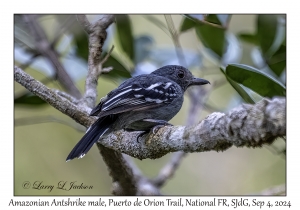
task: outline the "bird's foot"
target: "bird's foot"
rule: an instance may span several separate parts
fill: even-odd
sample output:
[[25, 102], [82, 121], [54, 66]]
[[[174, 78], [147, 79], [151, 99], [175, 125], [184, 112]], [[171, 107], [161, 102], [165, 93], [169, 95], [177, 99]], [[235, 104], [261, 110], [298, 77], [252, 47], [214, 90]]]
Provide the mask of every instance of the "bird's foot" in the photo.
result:
[[151, 133], [155, 135], [158, 131], [158, 130], [167, 125], [173, 126], [172, 124], [167, 122], [168, 121], [160, 120], [144, 119], [144, 121], [156, 123], [156, 125], [151, 128], [150, 131]]
[[159, 129], [165, 126], [166, 125], [157, 125], [151, 128], [152, 135], [153, 133], [155, 135], [158, 131]]
[[144, 131], [138, 135], [137, 138], [137, 142], [140, 143], [140, 140], [139, 142], [140, 138], [141, 138], [145, 135], [149, 133], [149, 131]]
[[[161, 128], [167, 125], [173, 126], [172, 124], [168, 123], [169, 122], [163, 120], [149, 119], [144, 119], [139, 122], [143, 123], [147, 123], [147, 125], [149, 128], [149, 130], [144, 131], [137, 136], [137, 142], [139, 143], [140, 138], [142, 138], [142, 137], [150, 132], [155, 135], [158, 131]], [[131, 129], [126, 129], [127, 131]]]

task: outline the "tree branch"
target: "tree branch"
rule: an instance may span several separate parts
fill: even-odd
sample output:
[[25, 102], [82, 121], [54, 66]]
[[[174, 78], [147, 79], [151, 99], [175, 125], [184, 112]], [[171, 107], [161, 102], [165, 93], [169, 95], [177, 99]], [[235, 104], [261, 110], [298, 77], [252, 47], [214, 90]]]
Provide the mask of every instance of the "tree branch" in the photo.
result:
[[74, 17], [74, 15], [69, 15], [65, 21], [59, 25], [59, 29], [56, 32], [55, 36], [52, 41], [51, 46], [54, 47], [58, 42], [64, 33], [73, 25], [76, 20]]
[[125, 160], [120, 152], [110, 149], [109, 149], [105, 147], [99, 143], [97, 143], [97, 146], [102, 156], [105, 163], [107, 164], [109, 172], [112, 177], [113, 181], [113, 183], [118, 183], [119, 187], [119, 190], [113, 189], [113, 193], [116, 195], [136, 195], [138, 190], [136, 185], [137, 181], [130, 166], [128, 164], [126, 160]]
[[168, 179], [170, 179], [175, 173], [175, 172], [179, 165], [182, 158], [186, 156], [187, 153], [180, 151], [175, 153], [174, 153], [169, 162], [162, 168], [157, 176], [152, 181], [154, 185], [158, 187], [162, 187]]
[[177, 30], [175, 28], [173, 20], [171, 16], [172, 15], [164, 15], [166, 20], [169, 32], [170, 33], [174, 44], [176, 49], [176, 53], [180, 64], [183, 66], [188, 67], [187, 64], [186, 59], [185, 59], [181, 45], [179, 41], [179, 38]]
[[[273, 98], [272, 100], [264, 99], [254, 105], [244, 104], [232, 110], [227, 114], [215, 112], [211, 114], [198, 124], [193, 126], [166, 126], [158, 130], [157, 134], [150, 134], [142, 138], [140, 142], [135, 141], [140, 132], [133, 132], [117, 131], [111, 134], [106, 138], [101, 140], [101, 144], [107, 147], [111, 148], [140, 159], [151, 158], [158, 158], [170, 152], [180, 151], [193, 152], [200, 152], [213, 150], [218, 151], [223, 151], [234, 145], [238, 147], [246, 146], [249, 147], [259, 147], [263, 145], [272, 143], [275, 138], [286, 135], [286, 98]], [[87, 127], [93, 123], [95, 118], [88, 116], [89, 111], [80, 109], [75, 105], [34, 79], [26, 73], [17, 67], [15, 67], [15, 80], [30, 91], [38, 96], [60, 111], [69, 116], [79, 123]]]
[[72, 103], [77, 104], [79, 100], [78, 100], [72, 96], [68, 94], [65, 92], [59, 90], [53, 89], [52, 89], [55, 93], [65, 98], [71, 102]]
[[[142, 132], [133, 132], [117, 131], [110, 134], [107, 138], [101, 139], [101, 145], [98, 143], [101, 153], [110, 169], [114, 182], [114, 186], [121, 186], [119, 191], [122, 195], [129, 194], [159, 194], [158, 189], [144, 178], [134, 172], [128, 163], [119, 152], [121, 152], [140, 159], [151, 158], [158, 158], [170, 152], [180, 151], [189, 152], [200, 152], [213, 150], [218, 151], [223, 151], [234, 145], [238, 147], [246, 146], [249, 147], [259, 147], [265, 144], [269, 144], [273, 142], [275, 138], [286, 135], [286, 98], [274, 98], [271, 100], [265, 99], [254, 105], [244, 104], [232, 110], [228, 114], [218, 113], [213, 113], [197, 124], [193, 126], [166, 126], [158, 130], [157, 134], [150, 134], [144, 137], [137, 143], [136, 138]], [[15, 81], [19, 83], [31, 92], [38, 96], [63, 113], [69, 116], [77, 122], [87, 127], [94, 123], [95, 118], [89, 116], [90, 108], [83, 108], [74, 104], [59, 94], [54, 90], [48, 88], [17, 67], [15, 67], [14, 72]], [[112, 167], [118, 165], [121, 167]], [[147, 183], [142, 185], [141, 183]]]
[[88, 108], [83, 109], [83, 107], [79, 107], [64, 97], [57, 93], [57, 90], [53, 90], [47, 87], [40, 82], [36, 80], [25, 72], [16, 66], [14, 68], [14, 77], [15, 81], [22, 85], [28, 90], [42, 99], [58, 110], [75, 120], [77, 122], [86, 127], [90, 126], [96, 119], [96, 118], [88, 116], [91, 110], [92, 109]]
[[59, 60], [57, 53], [51, 46], [51, 45], [48, 40], [44, 31], [41, 27], [36, 20], [36, 16], [34, 15], [24, 15], [24, 19], [28, 26], [35, 40], [36, 48], [37, 51], [51, 62], [55, 70], [56, 70], [57, 80], [61, 83], [65, 90], [71, 94], [78, 99], [81, 98], [81, 94], [78, 89], [75, 85], [70, 77]]
[[[190, 99], [190, 106], [188, 114], [188, 116], [186, 124], [188, 126], [195, 124], [202, 108], [210, 91], [207, 91], [205, 87], [196, 87], [198, 88], [193, 88], [188, 90], [188, 94]], [[157, 176], [157, 177], [152, 180], [155, 186], [162, 187], [168, 179], [169, 179], [174, 175], [176, 170], [179, 166], [180, 161], [185, 157], [187, 153], [180, 151], [175, 153], [174, 153], [169, 162], [162, 168]], [[201, 97], [197, 96], [201, 95]]]
[[[216, 112], [211, 114], [199, 123], [193, 126], [166, 126], [159, 129], [157, 133], [144, 136], [139, 142], [136, 141], [137, 137], [141, 132], [132, 132], [118, 131], [111, 133], [108, 137], [101, 140], [101, 144], [105, 146], [140, 159], [151, 158], [153, 159], [158, 158], [170, 152], [180, 151], [191, 152], [200, 152], [213, 150], [218, 151], [223, 151], [234, 145], [238, 147], [246, 146], [249, 147], [260, 147], [264, 144], [271, 144], [275, 138], [286, 135], [286, 98], [273, 98], [272, 100], [264, 99], [254, 105], [244, 104], [233, 109], [227, 114]], [[95, 118], [88, 115], [91, 109], [85, 110], [81, 109], [72, 103], [45, 86], [17, 67], [15, 67], [15, 80], [26, 88], [31, 92], [38, 96], [60, 111], [69, 116], [79, 123], [87, 127], [95, 121]]]
[[110, 50], [102, 60], [100, 63], [102, 65], [105, 63], [110, 56], [114, 48], [114, 44]]
[[[205, 88], [201, 87], [196, 89], [189, 89], [188, 92], [191, 104], [189, 110], [188, 117], [186, 125], [192, 125], [196, 123], [197, 116], [199, 116], [199, 113], [203, 106], [208, 93]], [[180, 151], [173, 154], [173, 155], [169, 161], [160, 171], [156, 178], [153, 179], [152, 182], [156, 187], [162, 187], [166, 182], [169, 179], [174, 175], [176, 170], [179, 166], [180, 161], [186, 156], [185, 152]], [[187, 66], [186, 61], [181, 47], [177, 30], [175, 28], [171, 15], [165, 15], [166, 20], [169, 32], [172, 36], [172, 39], [176, 48], [176, 51], [179, 62], [184, 66]], [[203, 97], [198, 97], [200, 95]]]
[[[95, 24], [90, 24], [85, 15], [78, 15], [77, 19], [89, 36], [89, 47], [88, 70], [88, 74], [86, 80], [85, 93], [83, 98], [80, 103], [80, 106], [84, 106], [93, 107], [95, 104], [97, 96], [97, 83], [99, 76], [103, 73], [107, 73], [113, 69], [111, 68], [103, 68], [103, 65], [111, 54], [114, 46], [111, 49], [101, 61], [100, 57], [102, 52], [102, 47], [107, 35], [106, 30], [110, 24], [114, 21], [114, 15], [107, 15], [100, 19]], [[160, 194], [158, 189], [154, 186], [148, 191], [143, 190], [144, 183], [151, 183], [147, 180], [142, 178], [142, 176], [138, 173], [134, 164], [129, 164], [120, 152], [107, 148], [97, 142], [98, 148], [109, 170], [113, 180], [113, 187], [112, 192], [116, 195], [138, 195]]]
[[[77, 15], [78, 22], [79, 22], [87, 33], [89, 37], [89, 45], [88, 68], [88, 72], [86, 80], [84, 97], [81, 101], [81, 105], [90, 107], [94, 107], [96, 102], [97, 96], [97, 90], [98, 80], [99, 76], [103, 73], [108, 73], [111, 69], [107, 69], [103, 70], [102, 66], [106, 58], [104, 58], [104, 61], [101, 61], [102, 48], [107, 35], [106, 29], [114, 22], [114, 15], [106, 15], [97, 21], [93, 25], [89, 22], [85, 15]], [[109, 56], [111, 52], [107, 54]], [[114, 49], [112, 47], [111, 51]]]
[[215, 112], [211, 114], [199, 123], [193, 126], [166, 126], [162, 128], [155, 134], [149, 134], [137, 143], [136, 139], [140, 132], [129, 132], [119, 131], [112, 133], [106, 138], [101, 140], [101, 144], [105, 146], [119, 151], [139, 159], [149, 158], [154, 159], [159, 158], [170, 152], [182, 151], [187, 152], [223, 151], [233, 146], [240, 147], [260, 147], [264, 144], [270, 144], [278, 137], [286, 135], [286, 98], [273, 98], [272, 100], [264, 99], [254, 105], [244, 104], [232, 110], [227, 114]]

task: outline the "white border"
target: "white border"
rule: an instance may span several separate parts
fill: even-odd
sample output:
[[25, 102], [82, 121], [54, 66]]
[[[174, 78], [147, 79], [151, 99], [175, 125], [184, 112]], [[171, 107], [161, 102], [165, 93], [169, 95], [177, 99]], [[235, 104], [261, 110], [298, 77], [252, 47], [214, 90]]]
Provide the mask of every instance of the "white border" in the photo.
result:
[[[21, 200], [36, 200], [41, 199], [45, 200], [60, 199], [64, 197], [13, 197], [13, 89], [13, 14], [18, 13], [140, 13], [225, 13], [236, 13], [240, 14], [263, 13], [287, 13], [287, 47], [288, 51], [287, 66], [287, 117], [288, 121], [287, 138], [287, 197], [257, 197], [261, 200], [289, 200], [293, 203], [291, 209], [300, 209], [299, 188], [300, 173], [299, 166], [299, 134], [298, 132], [300, 123], [298, 118], [300, 97], [298, 93], [300, 88], [299, 83], [299, 42], [300, 36], [299, 31], [299, 6], [293, 1], [278, 1], [264, 0], [240, 1], [236, 0], [232, 1], [216, 0], [212, 2], [208, 1], [193, 1], [189, 0], [181, 1], [161, 1], [156, 0], [148, 1], [142, 1], [138, 0], [132, 1], [86, 1], [82, 2], [78, 1], [31, 1], [33, 0], [21, 1], [16, 1], [7, 2], [1, 4], [1, 59], [2, 67], [0, 72], [2, 80], [1, 85], [1, 151], [2, 157], [0, 161], [1, 168], [0, 207], [7, 207], [10, 199]], [[84, 197], [83, 200], [96, 199], [96, 197]], [[212, 207], [208, 209], [222, 209], [219, 207]], [[126, 198], [119, 197], [114, 200], [121, 200]], [[167, 197], [162, 198], [156, 197], [154, 199], [166, 199]], [[241, 207], [240, 209], [249, 209], [249, 207]], [[211, 199], [208, 197], [200, 197], [204, 199]], [[78, 197], [71, 197], [72, 201]], [[130, 196], [129, 200], [136, 200]], [[245, 197], [251, 200], [252, 197]], [[134, 208], [132, 207], [121, 207], [124, 208]], [[106, 197], [103, 199], [108, 199], [111, 197]], [[229, 199], [232, 197], [225, 197], [224, 198]]]

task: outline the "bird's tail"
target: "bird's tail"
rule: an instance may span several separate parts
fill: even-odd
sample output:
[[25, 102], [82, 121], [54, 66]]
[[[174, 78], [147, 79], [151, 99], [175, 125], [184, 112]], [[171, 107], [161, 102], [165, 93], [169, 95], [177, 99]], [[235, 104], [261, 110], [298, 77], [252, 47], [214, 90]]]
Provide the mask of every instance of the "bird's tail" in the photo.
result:
[[93, 145], [93, 144], [97, 142], [102, 135], [106, 133], [110, 126], [115, 120], [116, 119], [113, 115], [109, 115], [109, 116], [102, 117], [98, 119], [95, 123], [93, 123], [82, 138], [75, 146], [68, 156], [66, 160], [67, 161], [69, 161], [75, 158], [82, 158], [90, 149]]

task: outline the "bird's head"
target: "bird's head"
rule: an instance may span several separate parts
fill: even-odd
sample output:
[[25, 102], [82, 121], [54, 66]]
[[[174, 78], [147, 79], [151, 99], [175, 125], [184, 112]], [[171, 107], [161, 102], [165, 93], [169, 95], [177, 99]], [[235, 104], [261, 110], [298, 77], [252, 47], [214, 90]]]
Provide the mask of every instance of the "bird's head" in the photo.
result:
[[156, 75], [165, 77], [175, 82], [181, 86], [184, 92], [188, 87], [195, 85], [201, 85], [210, 84], [210, 82], [204, 79], [199, 78], [195, 78], [189, 70], [181, 66], [175, 65], [168, 65], [158, 69], [151, 73]]

